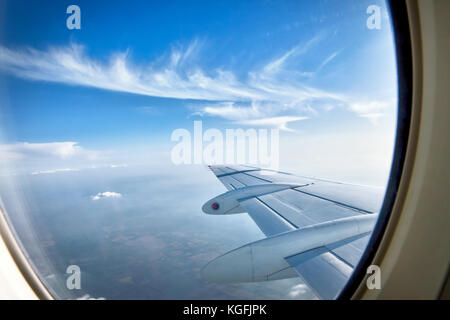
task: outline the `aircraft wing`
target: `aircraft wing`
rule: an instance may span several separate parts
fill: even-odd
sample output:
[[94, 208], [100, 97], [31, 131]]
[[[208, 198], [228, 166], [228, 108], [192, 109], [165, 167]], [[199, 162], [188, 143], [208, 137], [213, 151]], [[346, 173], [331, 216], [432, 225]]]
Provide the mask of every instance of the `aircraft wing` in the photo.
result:
[[337, 296], [347, 281], [365, 249], [382, 203], [384, 192], [383, 188], [347, 184], [293, 175], [285, 172], [272, 171], [246, 166], [208, 166], [229, 191], [206, 202], [202, 208], [205, 213], [217, 215], [247, 212], [267, 238], [243, 246], [227, 253], [211, 261], [203, 270], [204, 277], [210, 281], [223, 282], [248, 282], [273, 280], [300, 276], [311, 289], [321, 298], [331, 299]]

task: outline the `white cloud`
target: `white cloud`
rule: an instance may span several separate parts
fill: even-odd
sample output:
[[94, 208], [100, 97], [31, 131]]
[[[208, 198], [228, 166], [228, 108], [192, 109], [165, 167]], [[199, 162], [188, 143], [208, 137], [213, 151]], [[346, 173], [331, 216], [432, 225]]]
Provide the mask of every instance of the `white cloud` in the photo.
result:
[[34, 175], [45, 174], [49, 174], [61, 172], [75, 171], [79, 171], [79, 169], [68, 168], [64, 168], [62, 169], [57, 169], [47, 170], [35, 171], [30, 174]]
[[160, 97], [186, 99], [217, 100], [228, 100], [264, 98], [264, 94], [241, 83], [229, 72], [218, 70], [213, 75], [208, 75], [198, 67], [194, 67], [184, 72], [178, 69], [182, 60], [186, 60], [195, 50], [195, 42], [184, 52], [173, 50], [170, 61], [163, 63], [157, 60], [143, 66], [134, 66], [130, 61], [128, 52], [113, 55], [106, 63], [93, 60], [87, 56], [83, 47], [78, 45], [73, 45], [66, 47], [53, 47], [44, 52], [31, 48], [15, 50], [0, 46], [0, 67], [14, 75], [28, 79], [63, 83], [93, 87], [110, 90]]
[[78, 171], [87, 169], [104, 168], [126, 168], [129, 166], [126, 164], [109, 164], [111, 165], [107, 165], [91, 166], [92, 167], [77, 169], [79, 168], [61, 168], [44, 170], [40, 170], [31, 172], [31, 175], [50, 174], [58, 173], [63, 172], [67, 172]]
[[308, 52], [313, 46], [317, 44], [324, 39], [325, 35], [324, 33], [320, 33], [304, 43], [296, 46], [282, 55], [281, 57], [276, 59], [269, 63], [264, 67], [263, 71], [266, 75], [271, 74], [277, 73], [284, 70], [284, 66], [289, 60], [302, 55]]
[[157, 59], [146, 65], [136, 66], [131, 63], [128, 52], [113, 55], [107, 63], [96, 61], [87, 56], [84, 48], [79, 45], [73, 45], [66, 47], [52, 47], [46, 51], [42, 51], [31, 48], [15, 50], [0, 46], [0, 68], [20, 77], [28, 79], [64, 83], [159, 97], [218, 101], [222, 100], [235, 101], [267, 100], [288, 101], [293, 98], [330, 96], [330, 94], [304, 86], [283, 85], [274, 78], [290, 56], [297, 55], [311, 46], [310, 44], [292, 49], [281, 58], [268, 63], [262, 70], [256, 70], [250, 73], [248, 81], [239, 81], [231, 71], [217, 69], [209, 75], [199, 67], [195, 65], [179, 67], [184, 63], [197, 51], [198, 42], [194, 41], [185, 51], [173, 49], [168, 63], [163, 59]]
[[105, 198], [120, 198], [123, 196], [120, 193], [107, 191], [105, 192], [99, 193], [92, 197], [92, 200], [97, 200]]
[[299, 284], [294, 286], [293, 286], [289, 292], [288, 295], [290, 298], [305, 299], [305, 296], [309, 298], [311, 296], [311, 292], [309, 288], [308, 288], [306, 284]]
[[129, 166], [126, 164], [111, 164], [110, 167], [113, 168], [125, 168]]
[[83, 296], [76, 298], [76, 300], [105, 300], [107, 299], [103, 297], [99, 297], [97, 298], [93, 297], [88, 294], [84, 294]]
[[372, 123], [377, 124], [379, 119], [383, 116], [385, 112], [388, 108], [393, 106], [393, 104], [385, 101], [362, 101], [358, 102], [354, 102], [349, 104], [349, 109], [357, 114], [361, 117], [369, 119]]
[[297, 52], [299, 48], [295, 47], [287, 52], [281, 57], [269, 63], [264, 67], [263, 71], [266, 73], [275, 73], [280, 71], [287, 60]]
[[[324, 34], [320, 34], [288, 50], [259, 68], [252, 70], [239, 77], [234, 72], [220, 68], [206, 71], [201, 68], [199, 56], [202, 48], [200, 41], [195, 40], [185, 49], [173, 46], [170, 52], [145, 64], [135, 65], [131, 60], [129, 51], [113, 54], [106, 60], [95, 60], [90, 57], [83, 46], [73, 44], [65, 47], [51, 47], [45, 51], [32, 48], [12, 49], [0, 45], [0, 68], [16, 76], [27, 79], [63, 83], [164, 98], [189, 99], [211, 101], [212, 105], [198, 109], [199, 113], [237, 121], [245, 121], [282, 116], [286, 116], [285, 110], [295, 111], [291, 116], [303, 116], [307, 105], [311, 110], [311, 105], [315, 106], [314, 102], [331, 105], [348, 105], [347, 110], [364, 116], [370, 113], [360, 111], [361, 107], [357, 104], [351, 103], [352, 99], [344, 94], [330, 91], [308, 85], [304, 81], [305, 75], [309, 76], [315, 72], [301, 71], [296, 67], [304, 54], [324, 39]], [[336, 51], [326, 58], [319, 67], [319, 70], [332, 61], [340, 52]], [[153, 108], [146, 107], [140, 111], [154, 113]], [[376, 113], [384, 112], [379, 109]], [[368, 102], [374, 104], [378, 102]]]
[[[270, 104], [266, 104], [262, 106], [258, 103], [254, 102], [249, 106], [236, 106], [236, 103], [232, 102], [225, 102], [207, 106], [194, 113], [203, 116], [218, 116], [231, 121], [234, 123], [250, 126], [265, 127], [272, 127], [287, 131], [291, 131], [286, 125], [291, 122], [308, 119], [306, 116], [270, 116], [280, 111]], [[309, 113], [308, 106], [305, 106], [304, 110]]]
[[349, 105], [349, 109], [359, 114], [367, 114], [374, 113], [382, 111], [388, 107], [389, 107], [389, 104], [385, 102], [381, 101], [369, 101], [365, 102], [358, 102], [352, 103]]
[[256, 126], [273, 127], [286, 131], [293, 131], [286, 126], [290, 122], [298, 121], [308, 119], [308, 117], [302, 117], [284, 116], [280, 116], [278, 117], [274, 117], [257, 119], [253, 119], [236, 121], [236, 123], [252, 126]]
[[378, 124], [379, 119], [384, 116], [384, 113], [380, 113], [382, 112], [378, 113], [373, 113], [361, 114], [360, 117], [366, 118], [370, 120], [374, 125]]
[[79, 146], [77, 142], [60, 142], [38, 143], [21, 142], [21, 143], [8, 144], [0, 145], [0, 154], [3, 160], [20, 160], [30, 158], [50, 158], [67, 159], [79, 156], [83, 156], [89, 159], [96, 159], [99, 155], [97, 152], [84, 149]]
[[250, 106], [238, 106], [233, 102], [223, 102], [220, 103], [209, 105], [200, 109], [196, 114], [203, 115], [218, 116], [230, 120], [235, 120], [253, 118], [261, 117], [263, 114], [260, 110], [259, 106], [255, 102]]
[[335, 52], [334, 52], [323, 61], [318, 67], [316, 72], [320, 71], [321, 70], [335, 58], [341, 51], [337, 51]]
[[110, 164], [111, 151], [103, 151], [86, 149], [78, 145], [78, 142], [54, 142], [40, 143], [18, 142], [17, 143], [5, 144], [0, 144], [0, 175], [23, 174], [48, 174], [66, 171], [72, 171], [95, 164], [104, 164], [106, 160]]

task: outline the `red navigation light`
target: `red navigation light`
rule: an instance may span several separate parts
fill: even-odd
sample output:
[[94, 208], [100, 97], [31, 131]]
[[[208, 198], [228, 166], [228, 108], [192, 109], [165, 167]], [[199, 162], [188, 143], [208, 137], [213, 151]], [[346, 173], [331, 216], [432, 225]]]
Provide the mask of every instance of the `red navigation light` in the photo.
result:
[[212, 203], [211, 208], [214, 210], [218, 210], [220, 206], [219, 205], [217, 202], [213, 202], [215, 203]]

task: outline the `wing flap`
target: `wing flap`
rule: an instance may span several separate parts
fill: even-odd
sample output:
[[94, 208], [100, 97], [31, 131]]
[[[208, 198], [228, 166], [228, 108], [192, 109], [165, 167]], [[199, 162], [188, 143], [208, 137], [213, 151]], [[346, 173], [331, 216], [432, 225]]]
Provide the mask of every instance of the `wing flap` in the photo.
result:
[[324, 299], [335, 299], [345, 285], [352, 273], [355, 266], [361, 257], [361, 253], [355, 255], [355, 250], [362, 245], [366, 245], [371, 234], [368, 233], [347, 239], [325, 246], [306, 251], [296, 255], [285, 258], [288, 263], [318, 296]]

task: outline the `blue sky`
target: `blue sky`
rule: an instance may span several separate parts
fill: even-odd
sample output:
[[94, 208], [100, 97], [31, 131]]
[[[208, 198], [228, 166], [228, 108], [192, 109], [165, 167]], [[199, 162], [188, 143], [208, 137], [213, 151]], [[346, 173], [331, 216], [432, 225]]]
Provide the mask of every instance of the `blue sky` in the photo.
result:
[[[173, 273], [177, 273], [182, 297], [211, 295], [210, 287], [199, 286], [198, 272], [179, 273], [179, 266], [153, 262], [153, 256], [166, 252], [173, 261], [182, 253], [193, 257], [188, 262], [190, 268], [199, 268], [216, 255], [263, 237], [256, 225], [247, 216], [207, 217], [200, 212], [201, 204], [225, 189], [207, 168], [197, 166], [173, 167], [169, 153], [175, 144], [170, 135], [178, 128], [193, 130], [194, 121], [202, 120], [204, 129], [269, 128], [280, 129], [280, 170], [339, 181], [385, 186], [391, 162], [396, 120], [396, 75], [392, 32], [385, 2], [380, 0], [290, 1], [134, 1], [0, 1], [0, 188], [17, 226], [24, 227], [30, 213], [40, 215], [38, 221], [53, 230], [59, 254], [69, 259], [89, 252], [81, 244], [89, 242], [98, 261], [104, 258], [104, 249], [111, 249], [108, 261], [120, 261], [123, 270], [147, 279], [148, 266], [162, 271], [152, 273], [156, 282], [171, 289]], [[273, 288], [292, 298], [311, 296], [298, 279], [278, 287], [272, 283], [240, 285], [218, 291], [231, 296], [246, 295], [246, 290], [260, 294]], [[73, 3], [81, 7], [81, 30], [68, 30], [66, 8]], [[381, 7], [381, 30], [369, 30], [366, 24], [370, 4]], [[133, 246], [135, 255], [116, 251], [116, 244], [130, 250], [123, 236], [154, 237]], [[92, 274], [100, 278], [117, 275], [97, 268], [103, 264], [93, 264]], [[117, 237], [118, 241], [103, 248], [105, 234]], [[73, 238], [79, 244], [80, 252], [69, 251]], [[118, 227], [97, 232], [91, 230], [110, 225]], [[134, 287], [121, 286], [136, 292], [137, 281]], [[61, 225], [73, 226], [68, 233]], [[269, 298], [278, 291], [268, 291]], [[148, 294], [148, 287], [139, 287]], [[135, 262], [143, 257], [150, 260]]]
[[[56, 167], [81, 166], [98, 162], [129, 162], [131, 157], [157, 158], [163, 162], [173, 144], [170, 140], [171, 132], [178, 128], [192, 129], [194, 120], [203, 120], [204, 127], [225, 128], [269, 127], [281, 129], [281, 159], [282, 169], [359, 182], [382, 184], [389, 170], [396, 117], [396, 90], [395, 63], [391, 30], [384, 1], [191, 1], [137, 1], [132, 4], [118, 1], [33, 1], [7, 1], [2, 3], [0, 57], [1, 122], [4, 129], [1, 150], [9, 159], [33, 159], [32, 163]], [[76, 3], [81, 9], [81, 30], [67, 30], [66, 25], [66, 7]], [[381, 30], [368, 30], [366, 8], [373, 3], [382, 8]], [[365, 179], [358, 179], [362, 172], [370, 173]]]

